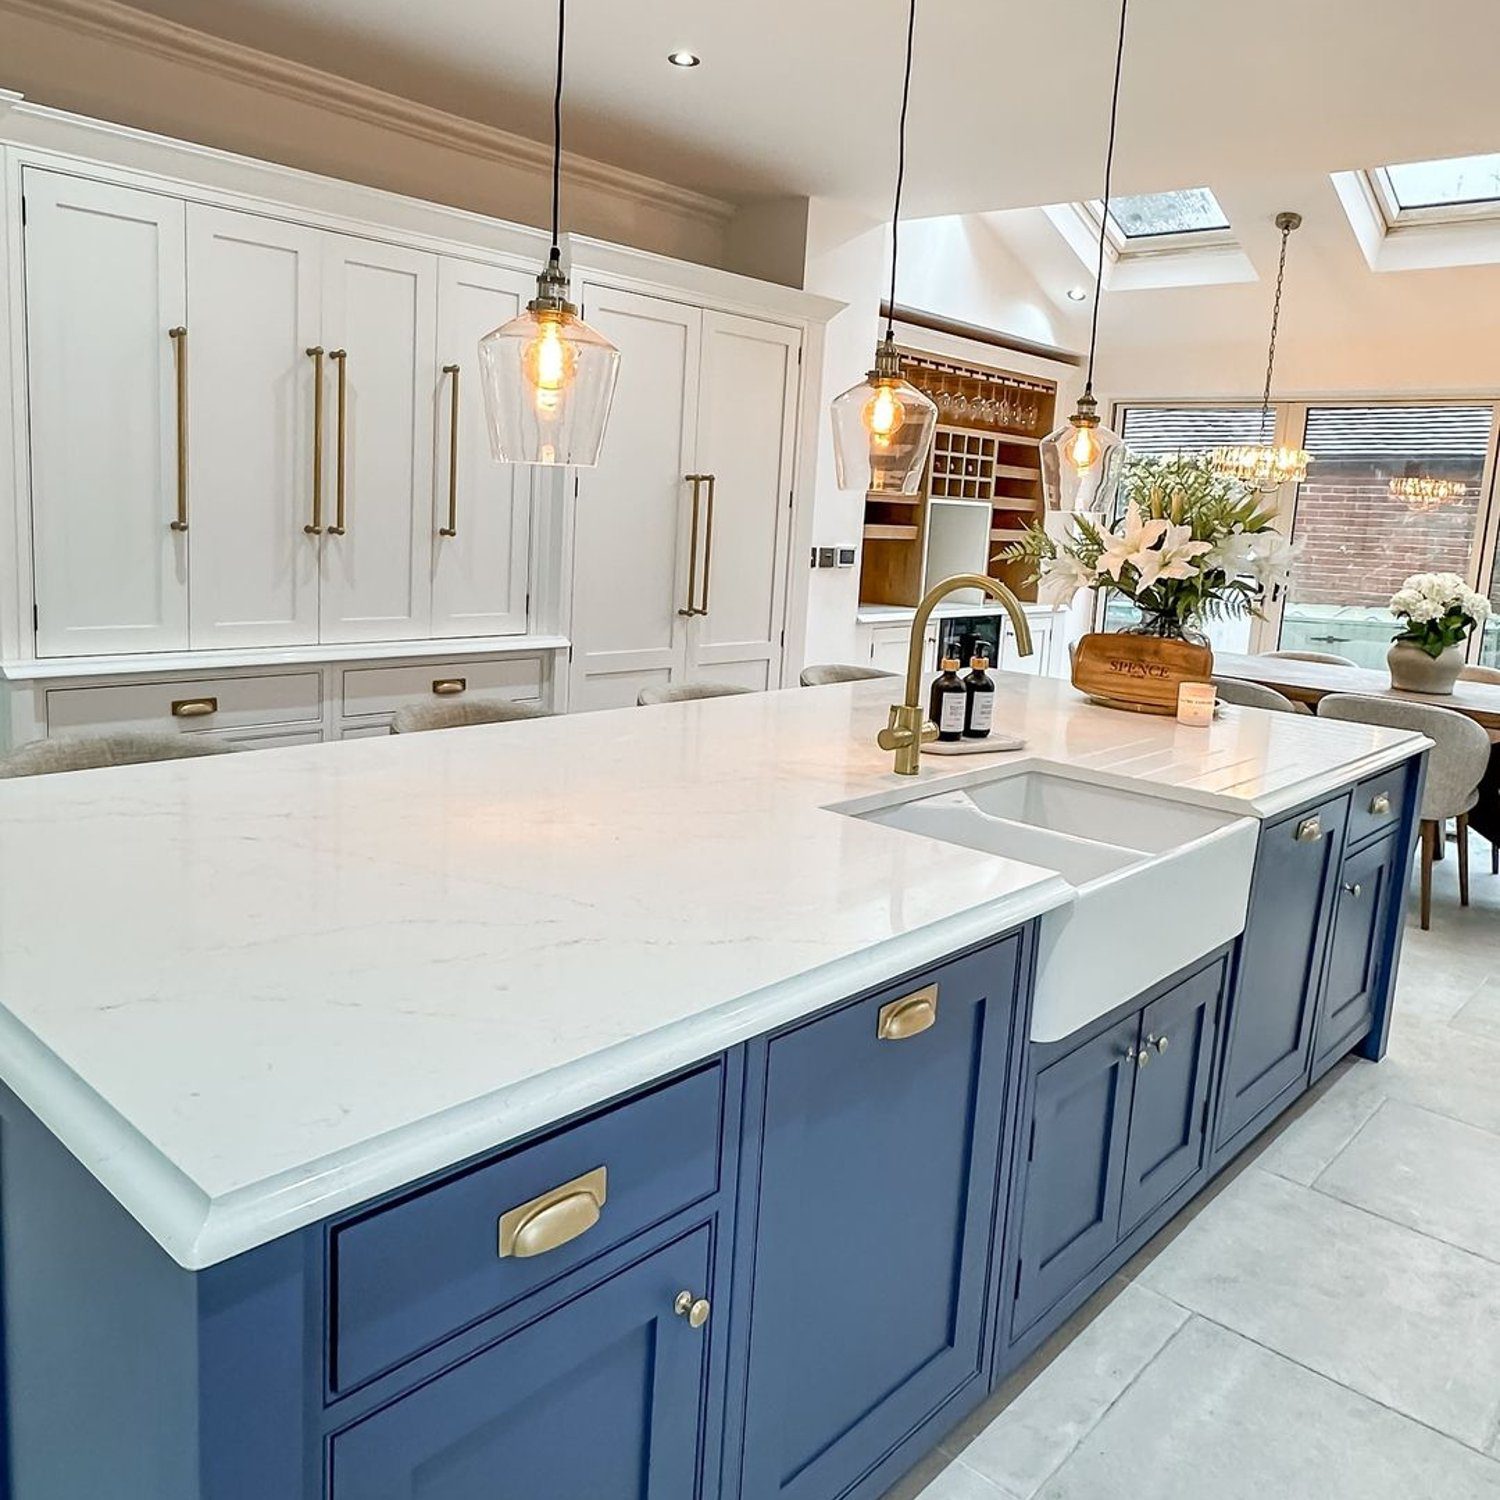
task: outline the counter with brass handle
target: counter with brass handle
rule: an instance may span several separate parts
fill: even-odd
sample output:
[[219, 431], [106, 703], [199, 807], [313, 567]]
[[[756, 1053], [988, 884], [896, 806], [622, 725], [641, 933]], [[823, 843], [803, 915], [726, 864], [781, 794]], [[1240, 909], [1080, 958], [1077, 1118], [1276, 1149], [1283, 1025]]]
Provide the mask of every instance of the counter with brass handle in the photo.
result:
[[700, 1329], [707, 1323], [711, 1312], [711, 1304], [706, 1298], [695, 1298], [691, 1291], [684, 1290], [679, 1292], [674, 1300], [673, 1309], [677, 1316], [685, 1318], [693, 1329]]
[[434, 679], [430, 687], [434, 694], [440, 696], [456, 696], [464, 693], [467, 688], [467, 682], [465, 678]]
[[601, 1166], [507, 1211], [500, 1217], [498, 1227], [500, 1258], [530, 1258], [561, 1247], [580, 1237], [598, 1223], [607, 1198], [607, 1168]]
[[1323, 829], [1320, 817], [1315, 816], [1303, 820], [1297, 825], [1294, 837], [1297, 842], [1306, 843], [1319, 841], [1323, 836]]
[[327, 533], [332, 536], [346, 535], [346, 453], [347, 417], [347, 350], [335, 349], [327, 357], [337, 365], [336, 392], [336, 442], [335, 523], [327, 528]]
[[1384, 816], [1390, 813], [1392, 805], [1390, 794], [1386, 792], [1380, 792], [1373, 797], [1369, 805], [1369, 813], [1373, 816]]
[[218, 712], [218, 699], [214, 697], [198, 698], [172, 701], [171, 712], [175, 718], [193, 718], [210, 716]]
[[918, 1035], [932, 1027], [937, 1022], [938, 986], [933, 984], [880, 1007], [877, 1019], [877, 1038], [883, 1041], [901, 1041]]
[[311, 521], [302, 528], [307, 535], [321, 535], [323, 531], [322, 502], [324, 414], [323, 389], [323, 366], [325, 351], [320, 345], [306, 349], [306, 354], [314, 363], [312, 507]]
[[176, 408], [177, 512], [170, 526], [171, 531], [182, 533], [188, 531], [187, 410], [186, 327], [180, 326], [168, 330], [174, 353]]
[[444, 374], [451, 376], [449, 455], [448, 511], [446, 525], [438, 529], [440, 536], [450, 538], [457, 537], [457, 490], [458, 480], [460, 397], [460, 367], [457, 363], [443, 366]]
[[696, 605], [698, 548], [701, 502], [701, 487], [708, 476], [700, 474], [690, 474], [683, 477], [692, 487], [691, 530], [689, 557], [689, 574], [686, 606], [678, 609], [677, 614], [682, 617], [691, 618], [701, 613]]

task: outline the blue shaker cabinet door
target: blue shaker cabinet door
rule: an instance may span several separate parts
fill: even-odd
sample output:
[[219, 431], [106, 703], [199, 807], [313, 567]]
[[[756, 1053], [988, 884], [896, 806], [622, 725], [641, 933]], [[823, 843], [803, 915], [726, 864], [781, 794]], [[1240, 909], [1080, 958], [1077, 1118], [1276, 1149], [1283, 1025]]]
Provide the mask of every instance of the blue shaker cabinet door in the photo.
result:
[[1349, 807], [1347, 796], [1263, 828], [1231, 1009], [1216, 1144], [1223, 1147], [1305, 1077], [1310, 1057], [1329, 911]]
[[1373, 1020], [1375, 995], [1381, 978], [1387, 910], [1395, 880], [1396, 844], [1384, 839], [1345, 860], [1334, 905], [1333, 930], [1315, 1046], [1314, 1076], [1320, 1073], [1355, 1045], [1367, 1033]]
[[[967, 1382], [983, 1377], [985, 1294], [1018, 970], [1019, 940], [1007, 940], [902, 986], [773, 1037], [766, 1048], [759, 1204], [754, 1230], [754, 1274], [742, 1478], [742, 1500], [836, 1500]], [[935, 1001], [935, 1017], [920, 1008]]]
[[697, 1488], [708, 1340], [715, 1319], [696, 1329], [673, 1309], [679, 1292], [709, 1296], [710, 1232], [706, 1227], [658, 1251], [333, 1438], [331, 1500], [693, 1500]]
[[1121, 1218], [1122, 1238], [1192, 1178], [1202, 1165], [1207, 1135], [1206, 1113], [1212, 1072], [1218, 1013], [1228, 962], [1222, 960], [1182, 982], [1146, 1007], [1142, 1015], [1140, 1047], [1147, 1064], [1138, 1068], [1131, 1114]]
[[1024, 1203], [1013, 1335], [1023, 1332], [1095, 1267], [1117, 1244], [1132, 1092], [1136, 1086], [1139, 1015], [1135, 1013], [1043, 1069], [1036, 1077]]

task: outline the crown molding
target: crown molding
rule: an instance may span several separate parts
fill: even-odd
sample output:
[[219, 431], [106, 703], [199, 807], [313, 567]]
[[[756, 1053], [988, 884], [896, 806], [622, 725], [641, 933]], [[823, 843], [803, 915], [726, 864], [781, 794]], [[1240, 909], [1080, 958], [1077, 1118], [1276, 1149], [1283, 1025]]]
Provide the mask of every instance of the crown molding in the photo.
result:
[[[551, 150], [545, 144], [327, 72], [136, 10], [116, 0], [0, 0], [0, 10], [141, 51], [170, 62], [182, 64], [422, 141], [507, 166], [544, 174], [551, 171]], [[573, 184], [721, 227], [736, 211], [731, 203], [631, 171], [565, 152], [563, 168]]]

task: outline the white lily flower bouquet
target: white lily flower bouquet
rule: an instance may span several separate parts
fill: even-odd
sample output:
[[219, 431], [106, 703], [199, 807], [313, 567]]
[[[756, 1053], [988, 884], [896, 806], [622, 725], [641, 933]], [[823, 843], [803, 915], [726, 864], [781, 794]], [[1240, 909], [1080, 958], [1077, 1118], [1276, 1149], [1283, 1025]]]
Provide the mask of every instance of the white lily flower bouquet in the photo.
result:
[[1435, 660], [1450, 648], [1461, 645], [1491, 613], [1490, 603], [1484, 596], [1472, 591], [1461, 576], [1451, 573], [1429, 573], [1409, 576], [1390, 601], [1390, 610], [1406, 624], [1394, 640], [1414, 645]]
[[1125, 509], [1112, 525], [1104, 519], [1076, 516], [1069, 536], [1058, 540], [1039, 525], [1028, 526], [1025, 537], [1000, 554], [1006, 561], [1031, 563], [1041, 603], [1066, 604], [1081, 590], [1114, 590], [1136, 604], [1142, 614], [1141, 633], [1192, 638], [1206, 621], [1256, 613], [1272, 588], [1288, 579], [1296, 550], [1274, 526], [1275, 514], [1261, 496], [1238, 481], [1216, 472], [1206, 456], [1178, 456], [1167, 458], [1134, 458], [1128, 463], [1118, 492]]

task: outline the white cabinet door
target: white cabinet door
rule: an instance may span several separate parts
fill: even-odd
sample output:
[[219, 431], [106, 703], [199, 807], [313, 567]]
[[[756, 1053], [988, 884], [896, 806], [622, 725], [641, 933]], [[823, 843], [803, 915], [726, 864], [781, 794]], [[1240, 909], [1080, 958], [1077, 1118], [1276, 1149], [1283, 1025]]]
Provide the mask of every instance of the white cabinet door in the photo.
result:
[[194, 649], [309, 644], [318, 641], [318, 538], [303, 531], [311, 516], [313, 365], [306, 352], [321, 337], [320, 233], [256, 215], [191, 204], [187, 216], [191, 535], [192, 541], [191, 640]]
[[586, 319], [621, 350], [620, 378], [598, 468], [579, 472], [575, 525], [571, 710], [633, 705], [641, 688], [682, 681], [687, 672], [685, 619], [677, 612], [687, 607], [691, 534], [688, 474], [694, 472], [701, 311], [688, 306], [635, 293], [585, 286]]
[[1014, 629], [1008, 620], [1003, 624], [999, 661], [996, 665], [1000, 670], [1039, 676], [1049, 675], [1051, 671], [1051, 656], [1053, 641], [1053, 620], [1031, 616], [1029, 622], [1033, 647], [1032, 655], [1021, 657], [1017, 649]]
[[[322, 539], [321, 640], [326, 643], [406, 639], [428, 635], [430, 629], [434, 405], [438, 373], [435, 355], [437, 262], [431, 254], [330, 233], [323, 237], [323, 344], [329, 353], [325, 368], [324, 535]], [[345, 415], [340, 432], [337, 395], [341, 365], [346, 384]], [[340, 528], [340, 467], [343, 473], [343, 524]]]
[[529, 521], [532, 469], [526, 466], [496, 464], [491, 457], [477, 359], [478, 342], [486, 333], [516, 316], [535, 291], [535, 279], [520, 272], [445, 257], [439, 265], [438, 320], [438, 362], [441, 379], [437, 405], [435, 506], [433, 515], [432, 632], [436, 637], [515, 634], [526, 631]]
[[185, 322], [184, 206], [179, 200], [29, 168], [24, 174], [26, 324], [38, 655], [51, 656], [178, 650], [188, 647], [188, 532], [177, 531], [178, 423], [172, 330]]
[[689, 629], [689, 669], [694, 680], [727, 681], [759, 690], [780, 687], [786, 567], [797, 416], [799, 331], [784, 326], [711, 311], [703, 314], [698, 467], [711, 476], [698, 565], [702, 578], [698, 604], [707, 611], [694, 618]]

